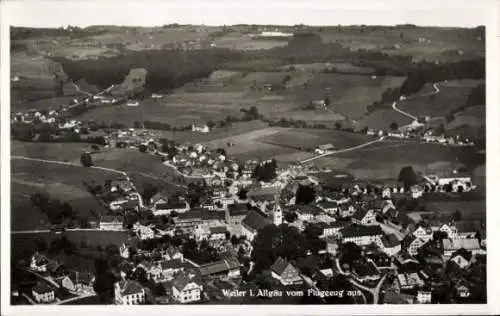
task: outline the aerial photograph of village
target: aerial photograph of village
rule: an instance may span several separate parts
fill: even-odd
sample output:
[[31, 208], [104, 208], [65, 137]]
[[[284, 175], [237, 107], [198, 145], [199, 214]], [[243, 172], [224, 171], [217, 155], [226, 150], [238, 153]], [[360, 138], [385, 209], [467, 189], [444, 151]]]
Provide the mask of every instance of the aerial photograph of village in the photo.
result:
[[303, 304], [486, 304], [486, 150], [485, 27], [436, 27], [401, 24], [389, 26], [365, 25], [221, 25], [167, 24], [154, 27], [65, 25], [57, 28], [10, 27], [10, 148], [11, 154], [10, 199], [10, 305]]

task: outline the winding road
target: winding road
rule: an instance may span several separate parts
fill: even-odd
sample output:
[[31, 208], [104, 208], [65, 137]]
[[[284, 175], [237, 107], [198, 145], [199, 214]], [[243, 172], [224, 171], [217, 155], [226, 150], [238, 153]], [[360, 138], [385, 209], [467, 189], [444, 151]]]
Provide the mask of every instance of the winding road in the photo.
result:
[[375, 288], [369, 288], [361, 284], [350, 278], [348, 278], [349, 282], [354, 286], [358, 288], [366, 291], [372, 294], [373, 298], [373, 304], [378, 304], [380, 291], [383, 284], [387, 276], [387, 274], [385, 274], [378, 282]]
[[303, 160], [299, 163], [305, 163], [324, 157], [335, 154], [347, 152], [359, 149], [370, 145], [379, 142], [383, 141], [385, 137], [383, 136], [375, 140], [361, 144], [356, 146], [350, 147], [343, 149], [330, 152], [323, 154], [310, 158]]
[[[409, 100], [424, 97], [431, 96], [439, 93], [441, 91], [440, 90], [437, 85], [437, 83], [435, 83], [434, 82], [433, 87], [435, 91], [414, 96], [407, 97], [405, 100]], [[398, 108], [397, 107], [397, 103], [395, 100], [392, 105], [393, 110], [413, 120], [417, 120], [418, 118], [413, 115]]]

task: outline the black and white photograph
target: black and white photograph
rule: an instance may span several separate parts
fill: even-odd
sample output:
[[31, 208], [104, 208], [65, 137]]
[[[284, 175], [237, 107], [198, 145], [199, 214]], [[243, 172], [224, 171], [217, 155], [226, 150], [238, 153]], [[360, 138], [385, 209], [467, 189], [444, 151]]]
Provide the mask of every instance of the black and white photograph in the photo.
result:
[[9, 69], [2, 70], [2, 142], [2, 229], [2, 278], [2, 292], [11, 308], [23, 306], [52, 307], [91, 305], [245, 305], [484, 305], [495, 302], [488, 285], [496, 277], [486, 271], [494, 231], [487, 230], [486, 167], [486, 111], [492, 107], [485, 78], [500, 75], [486, 65], [500, 54], [486, 52], [499, 27], [491, 23], [491, 1], [424, 1], [420, 4], [391, 0], [331, 3], [294, 1], [273, 3], [213, 1], [161, 2], [143, 1], [9, 1], [2, 3], [3, 20], [2, 57]]

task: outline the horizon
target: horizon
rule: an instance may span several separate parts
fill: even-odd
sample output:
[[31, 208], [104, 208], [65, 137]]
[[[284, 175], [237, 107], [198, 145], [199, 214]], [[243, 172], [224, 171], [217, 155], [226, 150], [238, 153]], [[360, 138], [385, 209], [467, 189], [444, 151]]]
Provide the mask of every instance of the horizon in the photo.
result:
[[[230, 25], [273, 25], [290, 26], [302, 24], [309, 26], [347, 26], [364, 25], [391, 26], [409, 24], [425, 27], [471, 28], [486, 25], [488, 9], [487, 0], [476, 3], [465, 0], [432, 2], [432, 0], [422, 0], [417, 3], [399, 0], [361, 0], [354, 2], [341, 0], [330, 3], [323, 1], [313, 1], [302, 3], [296, 0], [266, 2], [261, 0], [233, 3], [226, 0], [194, 0], [161, 2], [148, 0], [139, 2], [121, 1], [119, 7], [115, 1], [102, 1], [98, 0], [87, 2], [78, 0], [69, 2], [50, 1], [17, 0], [2, 3], [7, 23], [18, 27], [57, 28], [69, 25], [81, 27], [103, 26], [157, 27], [170, 24], [215, 26]], [[45, 19], [48, 14], [51, 19]]]

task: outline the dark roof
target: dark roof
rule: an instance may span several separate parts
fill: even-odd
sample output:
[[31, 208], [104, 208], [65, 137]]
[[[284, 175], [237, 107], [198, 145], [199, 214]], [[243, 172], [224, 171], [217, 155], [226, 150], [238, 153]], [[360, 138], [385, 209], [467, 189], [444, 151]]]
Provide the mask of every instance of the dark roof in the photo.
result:
[[241, 224], [253, 230], [258, 230], [263, 228], [270, 224], [270, 222], [266, 218], [255, 211], [251, 211], [244, 219]]
[[323, 229], [334, 228], [341, 228], [345, 227], [350, 224], [345, 222], [337, 221], [338, 222], [324, 223], [323, 225]]
[[203, 265], [199, 267], [199, 270], [202, 276], [207, 276], [225, 272], [227, 272], [234, 269], [239, 269], [240, 265], [239, 261], [235, 258], [231, 259], [222, 260], [206, 264]]
[[354, 214], [353, 217], [354, 219], [361, 220], [365, 217], [368, 212], [368, 210], [364, 208], [358, 208]]
[[55, 260], [49, 260], [46, 267], [48, 271], [53, 273], [54, 272], [58, 270], [64, 264], [62, 264]]
[[285, 259], [281, 257], [278, 257], [274, 263], [270, 268], [273, 271], [279, 275], [281, 275], [285, 270], [291, 263]]
[[109, 222], [107, 223], [114, 222], [123, 222], [123, 217], [121, 216], [105, 215], [100, 217], [100, 222]]
[[160, 264], [160, 266], [162, 270], [175, 269], [180, 269], [184, 267], [183, 261], [179, 259], [172, 259], [174, 260], [162, 261]]
[[53, 289], [45, 282], [38, 282], [36, 286], [32, 289], [33, 291], [39, 294], [42, 294], [47, 293], [53, 291]]
[[453, 253], [450, 259], [452, 258], [460, 255], [461, 256], [469, 262], [472, 257], [472, 252], [465, 250], [467, 249], [461, 248], [460, 249]]
[[341, 230], [341, 235], [345, 238], [363, 236], [368, 236], [383, 235], [383, 232], [379, 225], [373, 226], [356, 225], [352, 225], [350, 226], [345, 228]]
[[379, 275], [379, 273], [376, 267], [373, 263], [365, 261], [361, 261], [359, 260], [354, 262], [353, 267], [355, 273], [360, 277], [370, 276]]
[[89, 273], [85, 273], [74, 271], [68, 275], [68, 276], [74, 284], [81, 284], [90, 285], [92, 281], [93, 277], [93, 275]]
[[326, 201], [322, 201], [316, 204], [319, 206], [325, 209], [334, 208], [338, 206], [337, 202], [333, 201], [334, 202]]
[[197, 220], [195, 219], [201, 220], [202, 218], [202, 213], [205, 211], [201, 208], [195, 208], [197, 209], [192, 209], [188, 211], [180, 213], [177, 215], [177, 219], [180, 220]]
[[188, 284], [191, 282], [195, 282], [197, 284], [201, 285], [201, 283], [197, 278], [196, 276], [191, 278], [187, 272], [182, 271], [173, 279], [172, 283], [174, 287], [180, 291], [182, 291], [186, 286]]
[[300, 213], [301, 214], [307, 214], [318, 215], [322, 213], [322, 211], [318, 206], [312, 205], [296, 205], [296, 212]]
[[403, 249], [407, 249], [413, 242], [413, 241], [417, 239], [417, 237], [412, 234], [408, 234], [410, 235], [405, 236], [401, 242], [402, 247]]
[[166, 203], [160, 203], [156, 204], [156, 209], [162, 210], [173, 209], [184, 209], [186, 206], [185, 202], [181, 201], [170, 201]]
[[384, 235], [382, 238], [382, 242], [385, 248], [391, 248], [401, 244], [396, 235], [392, 234], [387, 234], [389, 235]]
[[121, 295], [125, 296], [128, 295], [141, 293], [143, 289], [142, 285], [138, 282], [133, 280], [123, 280], [125, 281], [120, 281], [119, 284]]
[[204, 210], [201, 214], [202, 220], [225, 220], [225, 211], [210, 211]]
[[248, 207], [249, 206], [245, 203], [236, 203], [234, 204], [230, 204], [228, 207], [229, 212], [230, 216], [239, 216], [247, 214], [249, 210]]
[[215, 234], [224, 233], [228, 232], [227, 227], [223, 226], [218, 226], [220, 227], [210, 227], [209, 229], [211, 234]]

